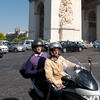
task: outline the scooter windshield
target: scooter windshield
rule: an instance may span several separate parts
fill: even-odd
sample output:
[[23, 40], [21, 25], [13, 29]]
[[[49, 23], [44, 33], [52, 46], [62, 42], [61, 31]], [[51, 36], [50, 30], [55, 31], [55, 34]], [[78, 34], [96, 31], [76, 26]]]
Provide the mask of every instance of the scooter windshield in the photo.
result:
[[[96, 82], [94, 78], [91, 74], [87, 69], [79, 68], [75, 68], [77, 67], [74, 68], [69, 70], [68, 68], [68, 72], [67, 70], [68, 74], [70, 74], [72, 78], [75, 82], [75, 83], [79, 84], [82, 88], [93, 90], [93, 91], [98, 90], [98, 87]], [[67, 60], [76, 64], [82, 67], [84, 66], [74, 57], [72, 56], [68, 58], [67, 59]]]

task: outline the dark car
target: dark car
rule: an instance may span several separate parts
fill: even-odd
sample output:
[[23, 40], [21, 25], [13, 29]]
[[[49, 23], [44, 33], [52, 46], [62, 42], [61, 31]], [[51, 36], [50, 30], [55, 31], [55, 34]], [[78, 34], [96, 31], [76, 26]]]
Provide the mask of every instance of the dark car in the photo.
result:
[[44, 51], [48, 51], [48, 49], [50, 42], [46, 41], [47, 40], [42, 40], [44, 44], [43, 52]]
[[88, 48], [88, 44], [85, 43], [80, 41], [75, 41], [76, 43], [81, 45], [83, 48], [83, 49], [87, 49]]
[[1, 47], [0, 49], [0, 58], [4, 57], [3, 56], [3, 52]]
[[79, 44], [75, 43], [77, 42], [67, 41], [60, 41], [60, 42], [62, 46], [62, 52], [64, 52], [64, 53], [68, 51], [74, 52], [72, 51], [77, 51], [81, 52], [83, 49], [83, 47]]
[[96, 48], [97, 48], [100, 43], [100, 40], [95, 40], [93, 43], [93, 47]]

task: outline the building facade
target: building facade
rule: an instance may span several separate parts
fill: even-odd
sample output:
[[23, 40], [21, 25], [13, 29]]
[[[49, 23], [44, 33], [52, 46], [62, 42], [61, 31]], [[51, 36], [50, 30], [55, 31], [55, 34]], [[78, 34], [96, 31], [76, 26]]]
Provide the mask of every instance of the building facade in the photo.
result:
[[18, 27], [19, 28], [15, 28], [15, 32], [9, 32], [5, 35], [8, 41], [11, 41], [15, 38], [28, 37], [28, 31], [26, 30], [22, 30]]
[[97, 39], [100, 39], [100, 0], [83, 0], [82, 3], [82, 36], [83, 40], [93, 41]]
[[35, 39], [39, 38], [50, 41], [51, 42], [55, 41], [68, 40], [82, 40], [82, 32], [81, 27], [82, 29], [81, 23], [82, 19], [81, 14], [81, 0], [29, 0], [29, 6], [30, 4], [29, 13], [29, 39]]

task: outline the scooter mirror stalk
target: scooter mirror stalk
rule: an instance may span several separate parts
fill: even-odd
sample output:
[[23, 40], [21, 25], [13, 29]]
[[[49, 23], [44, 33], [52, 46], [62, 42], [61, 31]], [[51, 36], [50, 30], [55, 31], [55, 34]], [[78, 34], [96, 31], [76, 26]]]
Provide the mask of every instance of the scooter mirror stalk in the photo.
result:
[[92, 62], [91, 64], [92, 59], [89, 57], [88, 56], [88, 60], [90, 68], [90, 72], [92, 72]]
[[88, 57], [88, 62], [91, 63], [91, 59], [92, 58]]

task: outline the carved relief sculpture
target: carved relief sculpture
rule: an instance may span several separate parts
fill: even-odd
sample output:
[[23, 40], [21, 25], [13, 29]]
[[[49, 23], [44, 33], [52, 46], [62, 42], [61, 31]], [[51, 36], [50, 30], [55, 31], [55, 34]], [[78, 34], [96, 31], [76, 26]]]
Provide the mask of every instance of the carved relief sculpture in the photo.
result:
[[59, 11], [59, 23], [60, 27], [61, 27], [67, 24], [72, 24], [73, 16], [73, 11], [71, 6], [72, 6], [71, 0], [61, 0]]

